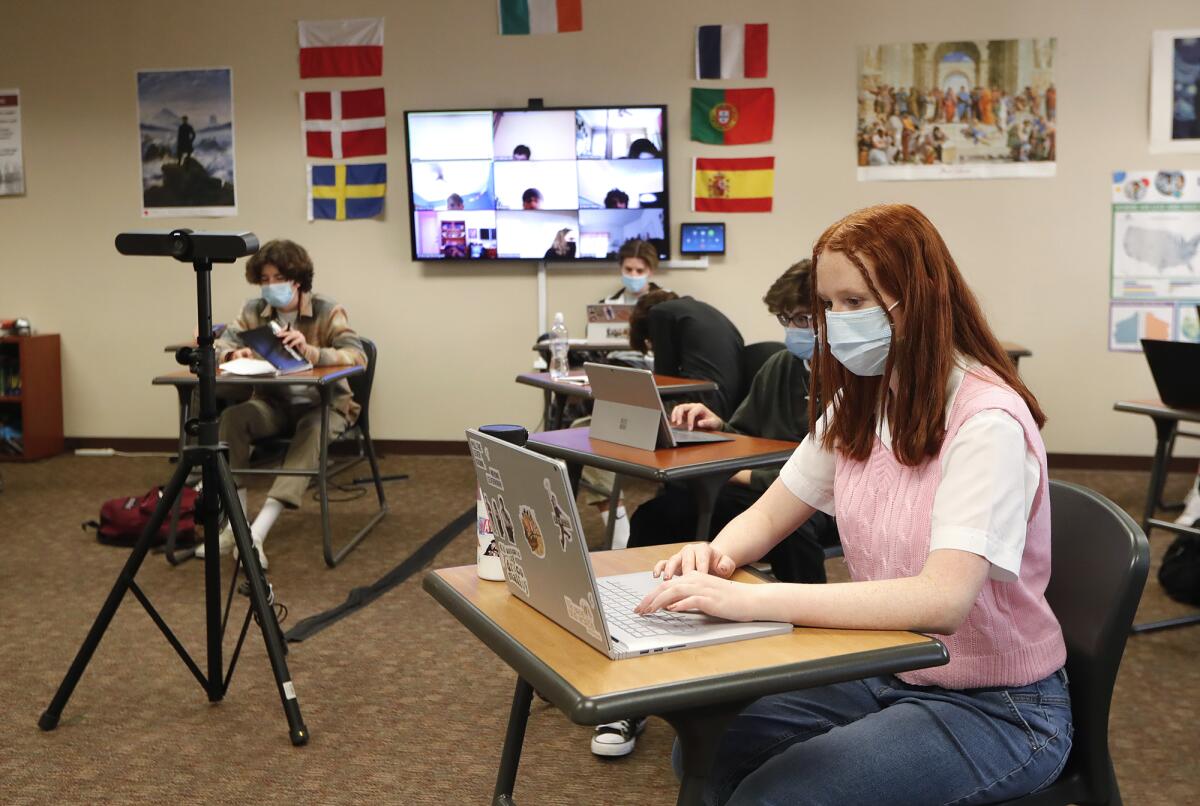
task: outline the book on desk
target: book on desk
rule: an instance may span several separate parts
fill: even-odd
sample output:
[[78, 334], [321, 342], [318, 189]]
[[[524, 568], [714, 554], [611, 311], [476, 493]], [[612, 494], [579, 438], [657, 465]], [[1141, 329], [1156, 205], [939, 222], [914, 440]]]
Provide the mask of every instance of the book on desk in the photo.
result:
[[238, 334], [240, 341], [263, 358], [238, 358], [220, 365], [221, 370], [232, 374], [252, 376], [274, 376], [292, 374], [312, 369], [312, 364], [303, 358], [298, 352], [282, 343], [278, 335], [282, 330], [277, 323], [273, 322], [269, 325], [243, 331]]

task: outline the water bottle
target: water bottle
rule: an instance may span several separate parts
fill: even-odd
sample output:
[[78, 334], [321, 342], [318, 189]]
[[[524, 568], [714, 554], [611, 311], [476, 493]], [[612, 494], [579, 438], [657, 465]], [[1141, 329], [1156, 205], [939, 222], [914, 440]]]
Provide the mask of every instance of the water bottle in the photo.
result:
[[568, 333], [562, 312], [557, 312], [555, 316], [550, 332], [549, 344], [550, 348], [550, 376], [554, 381], [567, 374], [569, 370], [568, 357]]

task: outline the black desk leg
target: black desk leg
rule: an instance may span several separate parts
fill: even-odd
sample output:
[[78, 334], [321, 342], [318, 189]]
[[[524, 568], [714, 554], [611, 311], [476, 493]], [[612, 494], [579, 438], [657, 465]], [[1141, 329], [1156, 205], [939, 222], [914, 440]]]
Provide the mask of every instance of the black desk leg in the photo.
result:
[[512, 797], [525, 733], [531, 706], [533, 690], [531, 685], [522, 678], [518, 677], [505, 738], [493, 799], [494, 806], [513, 806], [514, 802]]
[[578, 498], [581, 482], [583, 467], [580, 463], [574, 462], [568, 462], [567, 465], [569, 484], [570, 483], [573, 496]]
[[711, 522], [716, 500], [722, 488], [732, 475], [723, 473], [706, 475], [689, 479], [687, 483], [696, 503], [697, 509], [697, 522], [695, 536], [697, 540], [710, 540], [715, 536], [711, 534]]
[[553, 430], [561, 430], [564, 426], [565, 413], [568, 402], [568, 397], [561, 393], [555, 392], [553, 396], [555, 413], [554, 413]]
[[1149, 521], [1153, 518], [1165, 479], [1167, 467], [1178, 424], [1176, 419], [1153, 418], [1156, 431], [1156, 449], [1151, 471], [1151, 478], [1144, 509], [1142, 525], [1143, 531], [1149, 536], [1151, 529]]
[[679, 741], [683, 776], [677, 799], [677, 806], [690, 806], [702, 804], [702, 796], [720, 740], [729, 723], [754, 700], [748, 699], [728, 703], [661, 715], [675, 730]]

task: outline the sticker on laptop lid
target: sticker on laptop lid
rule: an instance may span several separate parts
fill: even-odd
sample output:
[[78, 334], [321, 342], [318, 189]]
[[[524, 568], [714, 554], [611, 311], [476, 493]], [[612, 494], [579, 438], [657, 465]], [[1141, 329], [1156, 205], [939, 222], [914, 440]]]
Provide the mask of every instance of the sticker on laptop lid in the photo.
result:
[[469, 438], [468, 441], [473, 461], [476, 467], [480, 469], [486, 469], [485, 454], [485, 449], [481, 441], [475, 438]]
[[584, 627], [588, 634], [598, 640], [603, 640], [603, 636], [596, 623], [596, 605], [593, 593], [589, 591], [585, 597], [580, 599], [578, 603], [573, 602], [570, 596], [564, 595], [564, 600], [569, 618]]
[[530, 595], [528, 580], [521, 564], [521, 557], [519, 549], [515, 546], [503, 542], [497, 541], [502, 566], [505, 578], [527, 597]]
[[573, 539], [573, 531], [572, 520], [569, 513], [561, 506], [556, 495], [553, 491], [549, 479], [544, 479], [543, 485], [548, 495], [552, 513], [552, 519], [557, 530], [560, 546], [564, 552], [569, 544]]
[[504, 490], [504, 486], [501, 474], [497, 468], [488, 465], [485, 470], [485, 476], [488, 483], [491, 486], [502, 491]]
[[524, 537], [531, 550], [539, 558], [545, 558], [545, 540], [534, 510], [523, 504], [519, 508], [519, 517]]
[[504, 502], [503, 495], [488, 498], [485, 494], [484, 500], [488, 510], [493, 534], [499, 539], [506, 541], [510, 544], [516, 544], [514, 523]]

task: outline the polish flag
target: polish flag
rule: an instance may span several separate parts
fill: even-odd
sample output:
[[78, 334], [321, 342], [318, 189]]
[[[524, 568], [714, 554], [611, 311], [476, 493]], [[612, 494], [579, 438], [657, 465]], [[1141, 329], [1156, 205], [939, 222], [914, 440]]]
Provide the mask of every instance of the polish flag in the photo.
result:
[[363, 90], [340, 91], [301, 92], [301, 101], [307, 156], [311, 158], [326, 158], [339, 159], [387, 154], [384, 88]]
[[382, 72], [384, 25], [383, 17], [333, 20], [299, 21], [300, 78], [364, 76], [380, 76]]

